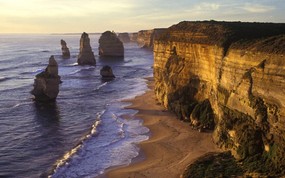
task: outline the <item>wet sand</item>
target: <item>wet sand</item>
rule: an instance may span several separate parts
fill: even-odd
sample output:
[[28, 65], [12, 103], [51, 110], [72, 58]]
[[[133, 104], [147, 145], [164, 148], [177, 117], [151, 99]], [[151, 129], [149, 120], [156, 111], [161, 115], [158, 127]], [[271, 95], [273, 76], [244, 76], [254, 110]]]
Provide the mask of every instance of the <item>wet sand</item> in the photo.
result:
[[189, 164], [205, 154], [211, 152], [218, 152], [220, 151], [213, 142], [211, 137], [212, 133], [201, 133], [196, 130], [193, 130], [189, 124], [178, 120], [175, 115], [170, 112], [165, 110], [163, 106], [159, 104], [155, 97], [153, 89], [154, 85], [153, 79], [149, 79], [149, 89], [146, 93], [131, 100], [132, 105], [127, 108], [135, 109], [139, 111], [135, 117], [143, 119], [144, 125], [150, 129], [150, 139], [139, 144], [140, 147], [145, 158], [143, 161], [135, 161], [129, 166], [113, 168], [107, 171], [105, 176], [112, 178], [178, 178]]

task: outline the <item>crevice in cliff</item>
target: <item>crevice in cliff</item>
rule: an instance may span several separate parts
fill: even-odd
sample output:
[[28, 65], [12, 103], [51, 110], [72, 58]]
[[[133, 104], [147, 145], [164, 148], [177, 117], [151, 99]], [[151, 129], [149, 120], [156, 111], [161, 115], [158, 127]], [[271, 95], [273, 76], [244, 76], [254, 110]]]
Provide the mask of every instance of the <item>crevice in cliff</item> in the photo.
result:
[[218, 75], [218, 82], [220, 82], [222, 77], [224, 65], [226, 57], [227, 56], [230, 49], [231, 44], [234, 42], [234, 39], [230, 39], [226, 40], [222, 46], [223, 48], [223, 53], [221, 58], [221, 62]]

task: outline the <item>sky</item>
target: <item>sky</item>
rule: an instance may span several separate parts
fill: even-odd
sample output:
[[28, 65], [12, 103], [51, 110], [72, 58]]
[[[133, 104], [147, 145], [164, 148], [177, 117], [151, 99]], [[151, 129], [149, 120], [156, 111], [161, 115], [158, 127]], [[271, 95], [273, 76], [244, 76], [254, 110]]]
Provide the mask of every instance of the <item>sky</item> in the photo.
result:
[[183, 21], [212, 20], [258, 22], [276, 22], [285, 23], [285, 0], [0, 0], [0, 33], [80, 33], [84, 31], [89, 32], [103, 32], [107, 30], [113, 30], [116, 32], [136, 32], [143, 29], [164, 28]]

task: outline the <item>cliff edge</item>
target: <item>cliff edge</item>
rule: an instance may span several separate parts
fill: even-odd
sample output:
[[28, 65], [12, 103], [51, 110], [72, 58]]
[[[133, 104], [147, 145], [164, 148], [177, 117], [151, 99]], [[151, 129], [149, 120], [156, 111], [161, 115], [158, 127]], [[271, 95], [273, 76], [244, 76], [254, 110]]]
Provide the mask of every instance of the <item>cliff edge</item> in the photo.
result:
[[190, 121], [193, 126], [199, 129], [213, 129], [213, 139], [218, 146], [226, 150], [230, 150], [233, 156], [244, 164], [249, 171], [264, 173], [271, 175], [285, 175], [285, 169], [285, 56], [285, 24], [263, 23], [221, 22], [212, 21], [196, 22], [188, 22], [184, 21], [167, 29], [154, 43], [154, 66], [155, 92], [158, 99], [166, 108], [175, 112], [180, 119]]

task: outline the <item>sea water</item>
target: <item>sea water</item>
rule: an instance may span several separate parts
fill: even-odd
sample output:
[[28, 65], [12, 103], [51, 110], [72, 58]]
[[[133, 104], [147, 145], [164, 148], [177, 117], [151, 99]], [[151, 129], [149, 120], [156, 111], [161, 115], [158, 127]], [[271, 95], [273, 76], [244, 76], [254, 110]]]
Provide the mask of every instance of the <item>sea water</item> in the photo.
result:
[[[148, 139], [149, 131], [146, 127], [142, 126], [142, 122], [139, 118], [135, 118], [136, 110], [123, 109], [131, 103], [122, 102], [122, 99], [132, 98], [143, 93], [148, 89], [144, 78], [152, 76], [153, 55], [151, 51], [139, 48], [136, 43], [124, 43], [125, 57], [121, 58], [103, 59], [98, 56], [98, 41], [100, 34], [89, 35], [93, 51], [97, 62], [97, 66], [78, 66], [76, 62], [79, 51], [80, 34], [68, 35], [6, 35], [2, 34], [0, 38], [0, 169], [0, 177], [69, 177], [95, 177], [101, 174], [110, 167], [129, 164], [139, 153], [138, 143]], [[34, 76], [44, 70], [48, 64], [48, 59], [53, 54], [59, 66], [59, 74], [63, 82], [60, 86], [60, 91], [55, 104], [41, 104], [34, 102], [30, 93], [33, 88]], [[105, 64], [111, 66], [116, 77], [113, 81], [101, 81], [100, 70]], [[71, 53], [71, 59], [62, 59], [60, 42], [61, 38], [66, 41]], [[133, 119], [123, 119], [122, 115], [129, 115]]]

